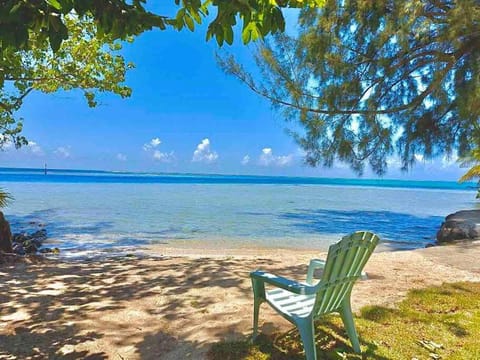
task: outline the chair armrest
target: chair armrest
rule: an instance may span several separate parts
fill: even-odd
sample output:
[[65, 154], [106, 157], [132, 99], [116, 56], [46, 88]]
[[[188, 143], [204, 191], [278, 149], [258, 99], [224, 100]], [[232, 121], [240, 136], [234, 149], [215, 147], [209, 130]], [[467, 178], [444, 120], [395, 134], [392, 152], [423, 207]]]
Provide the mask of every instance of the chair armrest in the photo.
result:
[[309, 264], [306, 281], [308, 284], [312, 285], [313, 279], [313, 275], [315, 270], [318, 269], [322, 269], [325, 267], [326, 261], [321, 259], [312, 259]]
[[286, 278], [258, 270], [250, 273], [252, 280], [257, 281], [275, 286], [297, 294], [308, 295], [316, 293], [316, 287], [290, 280]]

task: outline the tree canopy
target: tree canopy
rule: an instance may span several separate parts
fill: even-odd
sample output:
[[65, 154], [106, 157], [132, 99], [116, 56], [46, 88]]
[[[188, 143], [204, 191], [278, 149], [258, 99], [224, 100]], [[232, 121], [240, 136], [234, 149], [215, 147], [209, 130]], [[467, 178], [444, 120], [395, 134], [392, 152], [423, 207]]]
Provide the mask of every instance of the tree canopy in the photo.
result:
[[51, 50], [47, 39], [33, 32], [30, 37], [31, 44], [28, 49], [19, 51], [12, 48], [4, 49], [0, 65], [3, 72], [4, 82], [0, 90], [0, 149], [7, 143], [12, 143], [17, 147], [27, 144], [26, 138], [21, 135], [22, 127], [22, 119], [18, 117], [16, 113], [21, 107], [26, 97], [33, 91], [40, 91], [44, 93], [51, 93], [61, 90], [81, 89], [89, 106], [93, 107], [97, 104], [96, 95], [101, 92], [110, 92], [126, 98], [131, 94], [131, 89], [124, 84], [126, 71], [134, 65], [125, 62], [124, 58], [120, 55], [121, 43], [112, 39], [108, 36], [98, 37], [96, 27], [91, 18], [80, 19], [74, 16], [66, 16], [63, 21], [69, 32], [69, 38], [63, 41], [60, 47], [55, 53]]
[[5, 0], [0, 9], [0, 50], [8, 47], [21, 48], [28, 47], [32, 44], [31, 33], [49, 39], [53, 51], [58, 50], [62, 42], [69, 37], [69, 31], [63, 16], [74, 13], [79, 17], [87, 16], [93, 18], [99, 34], [107, 34], [113, 39], [123, 39], [127, 36], [137, 35], [144, 31], [156, 28], [163, 30], [170, 26], [180, 30], [185, 27], [193, 31], [195, 24], [200, 24], [212, 11], [216, 11], [216, 15], [209, 25], [207, 32], [207, 40], [214, 37], [220, 45], [225, 41], [230, 44], [234, 41], [232, 28], [240, 17], [243, 24], [242, 38], [245, 43], [262, 36], [284, 30], [285, 26], [281, 8], [293, 7], [318, 6], [323, 4], [323, 0], [174, 0], [178, 10], [175, 16], [156, 14], [146, 9], [147, 0], [34, 0], [30, 1], [18, 0]]
[[186, 27], [191, 31], [213, 12], [217, 13], [208, 26], [206, 39], [215, 38], [219, 45], [233, 43], [233, 28], [239, 19], [243, 24], [242, 39], [245, 43], [278, 31], [284, 31], [285, 24], [281, 9], [288, 7], [317, 6], [323, 4], [323, 0], [174, 0], [177, 12], [171, 16], [153, 13], [146, 8], [147, 2], [143, 0], [6, 0], [1, 2], [0, 11], [0, 150], [7, 141], [13, 141], [17, 147], [27, 143], [22, 134], [22, 120], [15, 117], [15, 112], [19, 110], [25, 98], [33, 89], [48, 93], [60, 90], [82, 89], [90, 106], [95, 106], [95, 93], [109, 91], [124, 97], [130, 95], [130, 89], [123, 84], [126, 70], [130, 67], [118, 53], [121, 47], [120, 41], [132, 39], [136, 35], [155, 28], [163, 30], [169, 27], [180, 30]]
[[271, 101], [274, 106], [283, 111], [285, 118], [298, 122], [302, 130], [293, 133], [306, 154], [308, 164], [330, 166], [337, 160], [348, 163], [355, 172], [362, 173], [366, 162], [378, 174], [384, 174], [390, 156], [399, 156], [404, 171], [412, 166], [417, 157], [430, 158], [442, 154], [450, 155], [454, 149], [461, 155], [467, 153], [473, 145], [471, 135], [479, 130], [480, 112], [480, 1], [423, 0], [329, 1], [322, 7], [301, 10], [297, 36], [278, 35], [258, 48], [256, 58], [262, 79], [256, 79], [230, 56], [218, 59], [225, 71], [237, 77], [253, 90]]

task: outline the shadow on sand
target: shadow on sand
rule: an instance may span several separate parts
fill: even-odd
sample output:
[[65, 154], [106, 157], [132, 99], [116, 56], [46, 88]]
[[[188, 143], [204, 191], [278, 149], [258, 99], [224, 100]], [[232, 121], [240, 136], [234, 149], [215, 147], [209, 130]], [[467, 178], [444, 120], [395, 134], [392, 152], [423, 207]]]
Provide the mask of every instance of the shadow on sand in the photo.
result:
[[[195, 334], [204, 331], [221, 339], [244, 336], [245, 330], [250, 328], [251, 314], [238, 314], [237, 308], [228, 305], [229, 295], [248, 304], [252, 301], [248, 272], [256, 267], [256, 260], [213, 259], [207, 258], [186, 260], [178, 258], [156, 258], [139, 260], [135, 258], [110, 258], [103, 261], [85, 261], [77, 263], [43, 260], [40, 264], [22, 263], [0, 267], [0, 322], [0, 358], [43, 359], [101, 359], [112, 358], [171, 359], [184, 358], [189, 353], [193, 359], [205, 353], [211, 344]], [[279, 262], [262, 259], [262, 265], [266, 264], [288, 276], [297, 276], [306, 272], [306, 266], [283, 269]], [[193, 313], [202, 315], [191, 323], [188, 316]], [[224, 306], [219, 312], [214, 309], [220, 305]]]

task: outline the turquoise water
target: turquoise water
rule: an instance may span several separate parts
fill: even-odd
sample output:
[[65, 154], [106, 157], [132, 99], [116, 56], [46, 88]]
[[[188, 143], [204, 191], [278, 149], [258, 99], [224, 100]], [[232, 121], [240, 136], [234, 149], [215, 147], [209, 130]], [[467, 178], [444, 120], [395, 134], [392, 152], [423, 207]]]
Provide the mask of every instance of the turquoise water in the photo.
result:
[[52, 170], [45, 176], [41, 170], [0, 169], [0, 186], [13, 194], [16, 200], [4, 210], [14, 229], [27, 229], [35, 227], [37, 223], [44, 223], [49, 235], [49, 246], [58, 246], [66, 254], [82, 254], [105, 251], [128, 251], [146, 244], [164, 244], [171, 247], [277, 247], [315, 249], [324, 250], [341, 236], [354, 230], [367, 229], [377, 232], [391, 249], [408, 249], [422, 247], [434, 240], [436, 232], [445, 216], [452, 212], [476, 207], [474, 184], [460, 184], [453, 182], [307, 178], [204, 175], [112, 173], [108, 172]]

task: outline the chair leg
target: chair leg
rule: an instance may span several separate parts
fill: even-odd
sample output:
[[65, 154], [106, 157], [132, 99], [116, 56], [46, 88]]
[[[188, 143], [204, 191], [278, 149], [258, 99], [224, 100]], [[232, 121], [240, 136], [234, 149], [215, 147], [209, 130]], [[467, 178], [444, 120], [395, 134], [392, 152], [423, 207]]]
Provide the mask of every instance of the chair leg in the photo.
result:
[[308, 318], [306, 319], [302, 319], [302, 321], [298, 321], [296, 324], [299, 330], [301, 338], [304, 348], [306, 360], [317, 360], [316, 353], [315, 340], [314, 327], [313, 320]]
[[264, 282], [258, 280], [252, 277], [252, 285], [254, 297], [254, 308], [253, 327], [252, 342], [257, 337], [258, 333], [259, 308], [261, 304], [265, 299], [265, 287]]
[[261, 300], [259, 298], [255, 297], [254, 300], [254, 305], [253, 324], [253, 329], [252, 340], [253, 342], [256, 338], [258, 334], [258, 329], [259, 313], [259, 309], [261, 304]]
[[346, 330], [352, 344], [353, 349], [355, 353], [361, 353], [360, 345], [357, 333], [355, 327], [352, 313], [351, 306], [349, 299], [347, 298], [344, 302], [341, 309], [340, 314]]

